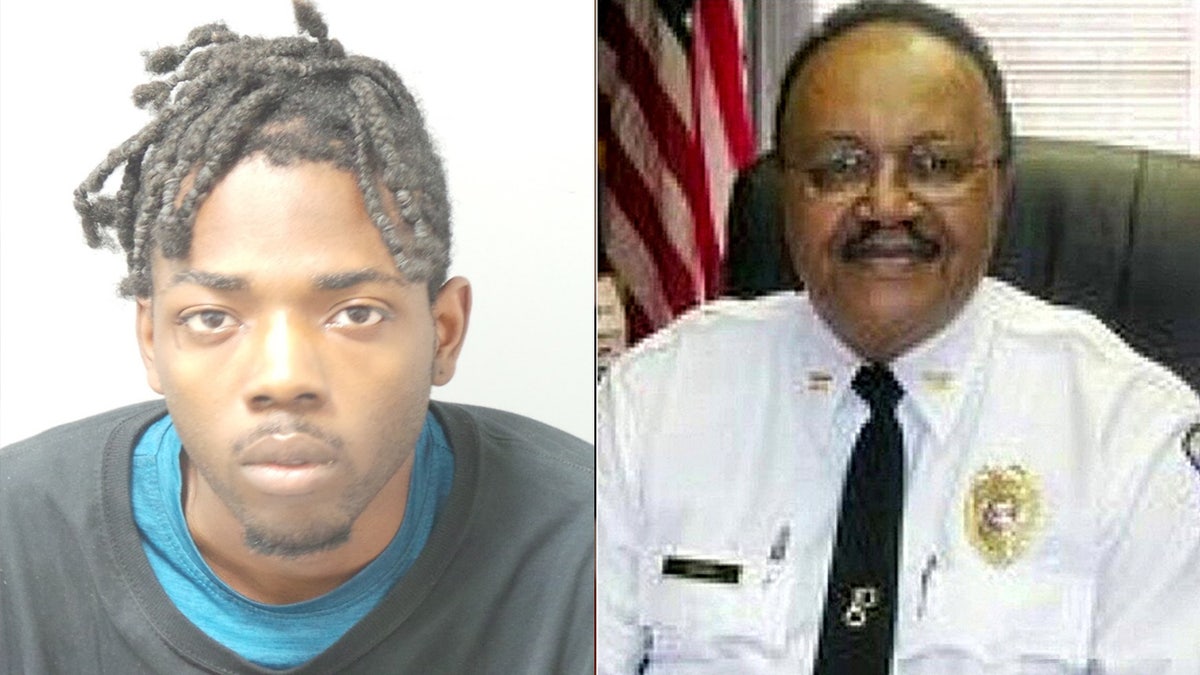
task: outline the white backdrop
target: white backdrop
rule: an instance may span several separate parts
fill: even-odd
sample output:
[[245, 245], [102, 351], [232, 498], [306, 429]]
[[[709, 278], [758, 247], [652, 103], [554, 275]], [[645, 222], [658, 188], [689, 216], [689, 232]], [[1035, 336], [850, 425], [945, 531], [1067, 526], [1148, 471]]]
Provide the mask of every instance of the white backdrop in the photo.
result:
[[[453, 210], [454, 245], [451, 273], [468, 276], [474, 288], [474, 312], [456, 378], [433, 397], [509, 409], [547, 422], [591, 441], [594, 427], [594, 23], [592, 3], [534, 0], [462, 3], [325, 0], [319, 4], [333, 35], [351, 51], [388, 61], [417, 96], [446, 165]], [[155, 395], [147, 386], [133, 336], [133, 303], [116, 297], [115, 286], [124, 271], [122, 255], [86, 248], [71, 202], [72, 190], [107, 153], [149, 119], [129, 101], [132, 87], [147, 80], [139, 52], [182, 41], [191, 27], [222, 18], [235, 32], [268, 35], [295, 34], [289, 0], [206, 0], [200, 3], [135, 0], [61, 4], [3, 0], [0, 6], [0, 446], [51, 426]]]

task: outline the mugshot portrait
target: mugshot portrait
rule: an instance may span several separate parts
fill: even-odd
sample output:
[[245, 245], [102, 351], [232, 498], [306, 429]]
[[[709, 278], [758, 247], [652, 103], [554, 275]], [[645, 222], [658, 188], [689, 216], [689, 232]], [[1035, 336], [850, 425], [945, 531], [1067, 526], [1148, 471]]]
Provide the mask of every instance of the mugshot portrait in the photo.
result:
[[[2, 279], [3, 408], [0, 412], [0, 672], [312, 672], [592, 672], [594, 665], [594, 507], [592, 281], [587, 264], [593, 249], [589, 12], [555, 5], [402, 8], [365, 2], [274, 1], [173, 7], [144, 1], [82, 7], [65, 16], [30, 8], [4, 10]], [[21, 317], [61, 308], [33, 330]]]
[[[454, 381], [434, 391], [433, 397], [513, 410], [591, 440], [593, 433], [593, 277], [586, 262], [594, 258], [594, 148], [592, 144], [592, 19], [590, 9], [551, 2], [523, 3], [521, 12], [483, 2], [466, 11], [430, 3], [394, 8], [363, 1], [317, 3], [331, 31], [349, 50], [388, 62], [416, 97], [447, 175], [453, 237], [450, 274], [470, 279], [474, 301], [467, 340]], [[80, 5], [66, 13], [49, 6], [6, 4], [2, 10], [0, 124], [0, 360], [0, 446], [56, 425], [120, 405], [152, 398], [132, 335], [134, 303], [117, 296], [116, 286], [124, 274], [123, 254], [86, 247], [71, 194], [110, 150], [142, 128], [151, 117], [130, 102], [132, 88], [149, 80], [139, 53], [182, 42], [192, 27], [221, 19], [238, 34], [295, 35], [290, 2], [249, 3], [229, 1], [166, 6], [149, 1], [123, 0], [113, 3]], [[119, 170], [106, 187], [115, 192], [121, 178]]]

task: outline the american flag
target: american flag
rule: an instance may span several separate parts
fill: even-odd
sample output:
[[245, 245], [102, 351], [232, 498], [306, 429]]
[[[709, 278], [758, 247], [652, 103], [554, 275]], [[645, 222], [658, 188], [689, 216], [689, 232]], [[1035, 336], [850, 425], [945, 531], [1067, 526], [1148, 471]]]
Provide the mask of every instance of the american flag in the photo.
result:
[[721, 260], [725, 247], [725, 218], [728, 200], [737, 171], [752, 162], [755, 151], [745, 92], [741, 32], [742, 9], [740, 0], [601, 0], [599, 4], [599, 126], [602, 172], [601, 232], [603, 253], [629, 294], [630, 335], [634, 341], [658, 328], [689, 307], [719, 292]]

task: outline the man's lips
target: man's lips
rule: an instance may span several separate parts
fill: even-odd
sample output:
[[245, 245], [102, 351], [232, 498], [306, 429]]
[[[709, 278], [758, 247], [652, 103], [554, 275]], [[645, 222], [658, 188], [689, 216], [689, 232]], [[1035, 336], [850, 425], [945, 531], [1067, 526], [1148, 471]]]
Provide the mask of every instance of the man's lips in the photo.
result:
[[842, 261], [853, 262], [879, 260], [890, 260], [914, 262], [931, 262], [941, 255], [942, 248], [938, 243], [917, 234], [896, 230], [879, 230], [864, 236], [858, 237], [846, 243], [841, 250]]
[[326, 443], [308, 434], [307, 433], [279, 433], [264, 435], [245, 446], [239, 459], [242, 464], [275, 464], [286, 465], [309, 464], [322, 464], [331, 462], [337, 458], [337, 452]]
[[260, 492], [280, 496], [300, 496], [317, 490], [334, 477], [338, 455], [335, 449], [313, 437], [302, 433], [266, 435], [246, 446], [239, 460], [243, 475], [252, 486]]

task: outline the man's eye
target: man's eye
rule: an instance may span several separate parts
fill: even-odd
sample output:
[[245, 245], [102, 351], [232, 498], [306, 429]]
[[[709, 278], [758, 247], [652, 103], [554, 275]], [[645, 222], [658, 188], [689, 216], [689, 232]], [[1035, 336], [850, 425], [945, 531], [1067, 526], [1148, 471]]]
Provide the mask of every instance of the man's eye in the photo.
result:
[[831, 154], [824, 164], [825, 170], [835, 176], [858, 176], [869, 169], [869, 160], [864, 152], [852, 149], [844, 149]]
[[919, 181], [926, 181], [939, 182], [956, 180], [961, 174], [963, 162], [954, 156], [933, 150], [913, 151], [908, 158], [908, 166], [910, 177]]
[[212, 334], [225, 331], [234, 328], [237, 324], [233, 317], [224, 311], [216, 310], [201, 310], [181, 316], [178, 323], [194, 333], [205, 334]]
[[365, 327], [377, 324], [387, 318], [382, 310], [368, 306], [362, 305], [348, 307], [339, 311], [329, 320], [328, 325], [335, 328], [356, 327]]
[[837, 189], [849, 184], [857, 183], [870, 174], [871, 164], [869, 155], [864, 150], [853, 148], [841, 148], [831, 152], [813, 166], [809, 172], [810, 178], [816, 187], [820, 189]]

